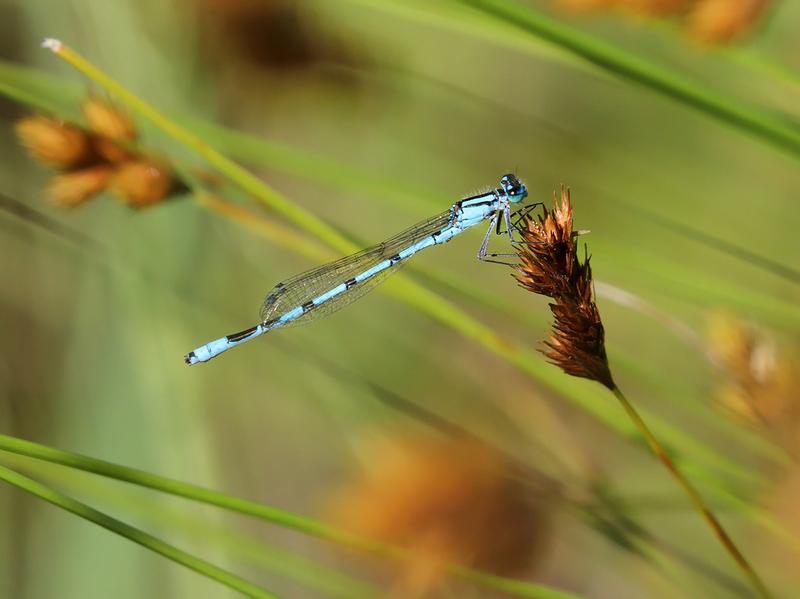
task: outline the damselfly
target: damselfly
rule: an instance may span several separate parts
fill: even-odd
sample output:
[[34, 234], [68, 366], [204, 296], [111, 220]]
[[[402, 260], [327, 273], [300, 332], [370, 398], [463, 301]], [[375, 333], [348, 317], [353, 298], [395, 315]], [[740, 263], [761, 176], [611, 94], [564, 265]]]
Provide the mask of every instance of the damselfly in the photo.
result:
[[[527, 195], [527, 188], [514, 174], [507, 174], [500, 179], [500, 187], [488, 192], [460, 200], [444, 213], [428, 219], [381, 243], [350, 256], [316, 268], [277, 284], [267, 296], [262, 306], [260, 323], [244, 331], [226, 336], [203, 345], [185, 356], [187, 365], [207, 361], [225, 351], [277, 328], [306, 323], [332, 313], [365, 295], [393, 273], [412, 256], [427, 247], [442, 244], [479, 223], [489, 220], [490, 224], [478, 252], [478, 260], [492, 261], [503, 254], [488, 254], [487, 249], [492, 230], [501, 235], [501, 226], [505, 225], [510, 241], [514, 241], [511, 205], [520, 203]], [[531, 205], [519, 211], [525, 214], [537, 205]]]

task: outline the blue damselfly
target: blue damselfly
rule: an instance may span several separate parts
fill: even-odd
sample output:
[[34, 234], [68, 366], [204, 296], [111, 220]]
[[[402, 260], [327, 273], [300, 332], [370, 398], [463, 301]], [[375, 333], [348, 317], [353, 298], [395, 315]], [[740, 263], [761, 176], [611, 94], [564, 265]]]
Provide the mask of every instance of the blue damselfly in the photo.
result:
[[[427, 247], [442, 244], [477, 224], [489, 220], [490, 224], [478, 252], [478, 259], [493, 262], [503, 254], [488, 254], [487, 249], [492, 230], [501, 235], [501, 226], [505, 225], [510, 240], [515, 243], [513, 232], [516, 224], [512, 220], [511, 205], [520, 203], [527, 195], [527, 188], [514, 174], [507, 174], [500, 179], [500, 187], [488, 192], [460, 200], [447, 211], [426, 220], [381, 243], [355, 254], [318, 267], [277, 284], [267, 296], [262, 306], [260, 323], [246, 330], [210, 342], [185, 355], [186, 364], [205, 362], [227, 350], [277, 328], [306, 323], [331, 314], [365, 295], [392, 274], [413, 255]], [[524, 214], [537, 205], [532, 205], [520, 210]]]

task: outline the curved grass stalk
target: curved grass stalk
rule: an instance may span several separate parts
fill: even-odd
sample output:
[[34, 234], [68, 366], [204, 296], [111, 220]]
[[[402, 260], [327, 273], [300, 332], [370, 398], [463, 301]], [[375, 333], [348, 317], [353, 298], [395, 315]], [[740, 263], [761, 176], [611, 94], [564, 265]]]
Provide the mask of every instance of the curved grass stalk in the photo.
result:
[[204, 560], [175, 547], [147, 533], [118, 520], [85, 504], [5, 467], [0, 464], [0, 479], [7, 483], [123, 537], [198, 573], [214, 580], [233, 590], [258, 599], [278, 599], [278, 596]]
[[[313, 519], [253, 501], [227, 495], [202, 487], [75, 453], [67, 452], [0, 433], [0, 450], [9, 452], [77, 469], [210, 505], [255, 518], [314, 537], [356, 549], [395, 559], [406, 559], [414, 556], [409, 551], [360, 538]], [[580, 599], [575, 595], [528, 582], [501, 577], [459, 566], [450, 565], [448, 571], [461, 578], [472, 581], [485, 587], [533, 599]], [[0, 479], [7, 469], [0, 465]]]
[[233, 528], [225, 522], [213, 523], [203, 514], [186, 511], [185, 506], [165, 505], [162, 496], [152, 495], [145, 498], [134, 496], [123, 486], [110, 486], [103, 477], [75, 476], [82, 471], [16, 454], [5, 453], [0, 459], [3, 465], [17, 471], [23, 471], [50, 487], [56, 487], [68, 494], [78, 493], [82, 496], [95, 498], [117, 511], [159, 530], [168, 530], [180, 534], [182, 539], [196, 547], [206, 545], [245, 565], [257, 568], [273, 577], [294, 581], [301, 588], [319, 592], [320, 596], [344, 599], [373, 599], [380, 596], [379, 590], [371, 584], [269, 543], [265, 539]]
[[636, 409], [626, 397], [619, 387], [614, 386], [611, 390], [646, 441], [650, 448], [685, 492], [698, 512], [705, 520], [722, 545], [735, 561], [760, 596], [768, 599], [771, 595], [762, 580], [745, 557], [702, 497], [691, 483], [677, 467], [656, 437], [651, 431]]
[[98, 68], [78, 53], [58, 40], [48, 39], [42, 45], [117, 98], [130, 108], [154, 124], [165, 133], [203, 158], [225, 175], [243, 191], [251, 195], [279, 214], [340, 252], [346, 254], [357, 252], [360, 248], [331, 226], [308, 211], [298, 206], [247, 170], [223, 155], [202, 139], [173, 121], [163, 114], [152, 105], [134, 94]]
[[[377, 194], [386, 199], [394, 201], [406, 208], [413, 207], [422, 211], [440, 207], [450, 200], [445, 195], [389, 178], [373, 174], [325, 157], [308, 153], [287, 145], [259, 138], [196, 118], [183, 116], [174, 120], [192, 130], [198, 132], [219, 151], [250, 165], [262, 165], [288, 174], [301, 175], [306, 179], [348, 191]], [[35, 71], [0, 61], [0, 92], [22, 103], [65, 117], [75, 112], [73, 105], [81, 98], [79, 89], [60, 79]], [[756, 312], [766, 321], [784, 327], [790, 323], [794, 327], [800, 327], [800, 320], [793, 305], [760, 294], [736, 284], [726, 282], [717, 285], [714, 302], [751, 313]], [[707, 247], [719, 249], [732, 258], [746, 261], [754, 266], [784, 276], [792, 270], [776, 262], [769, 265], [761, 261], [748, 258], [746, 249], [730, 244], [724, 248], [716, 246], [709, 240], [701, 242]], [[443, 274], [434, 274], [413, 264], [411, 269], [433, 279], [438, 284], [477, 300], [486, 295], [462, 279], [443, 280]], [[643, 273], [675, 271], [675, 265], [650, 255], [647, 268]], [[702, 284], [707, 292], [710, 283], [707, 277], [694, 276], [682, 265], [679, 280]], [[660, 294], [666, 289], [674, 292], [677, 288], [671, 283], [665, 283], [660, 276]], [[622, 253], [615, 247], [605, 249], [603, 253], [615, 252], [622, 257]], [[694, 298], [688, 292], [682, 295], [691, 302]], [[64, 95], [70, 98], [70, 102], [63, 102]], [[626, 259], [630, 259], [630, 252], [624, 252]], [[331, 259], [340, 256], [331, 252]]]
[[[596, 392], [583, 385], [563, 380], [557, 370], [540, 359], [537, 354], [511, 342], [442, 297], [400, 274], [382, 287], [390, 294], [485, 348], [519, 369], [547, 388], [566, 397], [619, 433], [634, 440], [638, 437], [636, 429], [611, 406], [598, 399]], [[244, 191], [249, 193], [305, 231], [317, 237], [327, 245], [341, 253], [351, 253], [360, 248], [334, 228], [272, 189], [251, 173], [223, 155], [203, 140], [171, 120], [146, 101], [141, 99], [72, 49], [56, 40], [46, 40], [45, 46], [86, 76], [100, 85], [130, 108], [155, 124], [166, 133], [203, 157]], [[656, 424], [660, 436], [673, 446], [678, 447], [743, 480], [750, 481], [757, 478], [752, 472], [710, 449], [652, 414], [649, 419]]]
[[627, 81], [643, 86], [701, 112], [712, 118], [779, 148], [796, 158], [800, 158], [800, 132], [780, 119], [723, 97], [695, 82], [684, 78], [679, 74], [580, 31], [529, 7], [512, 0], [455, 0], [462, 4], [473, 7], [492, 18], [524, 31], [537, 38], [545, 40]]
[[[800, 542], [792, 536], [767, 512], [737, 497], [719, 485], [709, 486], [709, 492], [717, 498], [733, 504], [738, 509], [749, 516], [756, 522], [763, 526], [794, 551], [800, 552]], [[238, 219], [243, 220], [242, 224], [251, 226], [258, 231], [268, 235], [274, 228], [280, 226], [260, 218], [237, 206], [232, 206], [220, 200], [214, 201], [211, 197], [212, 203], [221, 206], [226, 210], [233, 209], [233, 213]], [[690, 462], [683, 465], [683, 470], [699, 478], [709, 479], [709, 472], [699, 468]], [[288, 229], [283, 232], [288, 236], [294, 235], [298, 239], [297, 234]], [[308, 245], [300, 243], [300, 248], [309, 249]], [[322, 246], [317, 246], [323, 251]]]
[[[489, 342], [492, 350], [557, 393], [564, 394], [618, 433], [638, 442], [638, 436], [628, 420], [619, 416], [617, 412], [604, 402], [598, 401], [592, 388], [558, 376], [558, 372], [538, 359], [537, 355], [496, 334], [449, 302], [422, 287], [411, 282], [411, 286], [398, 293], [395, 288], [406, 281], [393, 280], [383, 285], [387, 293], [426, 312], [433, 306], [442, 309], [436, 315], [437, 319], [462, 332], [470, 332], [479, 343], [485, 346]], [[313, 260], [327, 260], [332, 255], [320, 244], [309, 242], [290, 229], [269, 221], [246, 209], [229, 203], [215, 196], [200, 191], [196, 193], [201, 204], [231, 219], [272, 240], [282, 244]], [[667, 440], [670, 445], [697, 458], [701, 457], [715, 467], [744, 482], [753, 482], [759, 479], [756, 475], [660, 419], [654, 414], [647, 412], [647, 418], [655, 423], [661, 437]], [[425, 294], [429, 294], [430, 302], [425, 304], [415, 295], [419, 290]], [[570, 386], [570, 390], [564, 391], [564, 385]]]

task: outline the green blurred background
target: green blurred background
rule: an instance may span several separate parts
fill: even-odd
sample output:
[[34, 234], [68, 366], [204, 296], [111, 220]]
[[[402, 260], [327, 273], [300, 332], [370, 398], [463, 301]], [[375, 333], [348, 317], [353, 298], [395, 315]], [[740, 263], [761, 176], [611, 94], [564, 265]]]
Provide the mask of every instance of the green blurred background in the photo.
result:
[[[39, 0], [0, 1], [0, 54], [4, 62], [61, 77], [64, 104], [75, 103], [91, 86], [38, 44], [46, 36], [57, 36], [167, 114], [239, 130], [269, 145], [257, 148], [198, 125], [195, 131], [249, 167], [277, 190], [354, 239], [372, 244], [495, 183], [500, 175], [513, 170], [527, 183], [533, 200], [549, 202], [559, 184], [570, 185], [578, 229], [591, 229], [589, 244], [613, 373], [635, 403], [708, 450], [680, 447], [687, 470], [720, 511], [745, 552], [782, 597], [796, 592], [797, 537], [786, 543], [760, 525], [740, 504], [758, 504], [789, 529], [785, 514], [772, 513], [764, 496], [783, 476], [786, 460], [770, 439], [716, 409], [712, 398], [721, 373], [708, 358], [703, 332], [708, 312], [723, 309], [766, 330], [782, 348], [796, 343], [800, 322], [798, 281], [713, 244], [722, 240], [792, 269], [800, 262], [797, 154], [788, 153], [649, 89], [636, 86], [459, 2], [356, 0], [279, 2]], [[371, 457], [365, 437], [430, 428], [411, 412], [380, 401], [388, 391], [466, 429], [562, 483], [573, 496], [589, 494], [588, 470], [568, 465], [588, 458], [592, 473], [630, 502], [628, 515], [663, 542], [702, 561], [724, 578], [738, 580], [736, 570], [652, 456], [558, 393], [553, 381], [623, 422], [612, 397], [595, 383], [572, 380], [543, 365], [547, 385], [382, 290], [320, 323], [276, 332], [201, 366], [185, 367], [182, 354], [211, 339], [254, 324], [263, 295], [276, 282], [316, 264], [200, 206], [187, 196], [144, 211], [132, 211], [105, 195], [72, 212], [49, 204], [43, 192], [51, 171], [32, 161], [14, 137], [13, 122], [30, 110], [9, 99], [0, 100], [0, 192], [97, 242], [80, 244], [10, 213], [0, 214], [0, 326], [4, 348], [0, 362], [0, 432], [180, 479], [323, 519], [330, 500]], [[230, 590], [8, 486], [0, 486], [0, 597], [19, 598], [80, 597], [222, 597]], [[375, 583], [381, 568], [313, 538], [120, 483], [2, 453], [0, 461], [288, 597], [330, 597], [282, 572], [296, 555]], [[730, 98], [794, 124], [800, 115], [800, 5], [777, 2], [762, 25], [737, 47], [713, 48], [688, 40], [672, 25], [608, 15], [574, 17], [533, 1], [530, 6]], [[727, 584], [684, 564], [672, 569], [642, 555], [573, 509], [555, 513], [546, 549], [522, 576], [588, 597], [747, 597], [742, 582]], [[419, 257], [404, 272], [514, 343], [535, 349], [549, 333], [547, 302], [518, 289], [507, 270], [474, 260], [483, 231], [474, 231]], [[145, 146], [202, 168], [209, 167], [140, 120]], [[219, 194], [277, 221], [281, 219], [229, 186]], [[704, 467], [729, 482], [733, 500], [713, 491]], [[752, 480], [730, 477], [716, 455], [754, 474]], [[472, 588], [451, 596], [505, 596]]]

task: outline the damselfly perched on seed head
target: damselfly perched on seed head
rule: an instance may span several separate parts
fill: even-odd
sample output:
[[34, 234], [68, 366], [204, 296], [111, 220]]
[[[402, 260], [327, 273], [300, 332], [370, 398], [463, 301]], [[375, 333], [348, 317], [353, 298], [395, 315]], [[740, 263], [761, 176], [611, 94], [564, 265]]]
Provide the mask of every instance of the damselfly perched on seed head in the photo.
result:
[[[458, 201], [447, 211], [428, 219], [385, 241], [355, 254], [318, 267], [277, 284], [267, 296], [261, 310], [261, 322], [247, 330], [212, 341], [185, 355], [187, 365], [207, 361], [225, 351], [274, 329], [306, 323], [328, 315], [362, 297], [395, 272], [412, 256], [426, 247], [442, 244], [487, 219], [490, 223], [477, 254], [479, 260], [504, 263], [496, 259], [508, 255], [487, 253], [488, 243], [493, 231], [499, 235], [504, 224], [511, 243], [520, 243], [514, 236], [515, 223], [510, 205], [520, 203], [527, 195], [527, 188], [514, 174], [506, 174], [500, 180], [500, 186], [494, 190]], [[540, 204], [532, 204], [517, 211], [522, 216]]]

